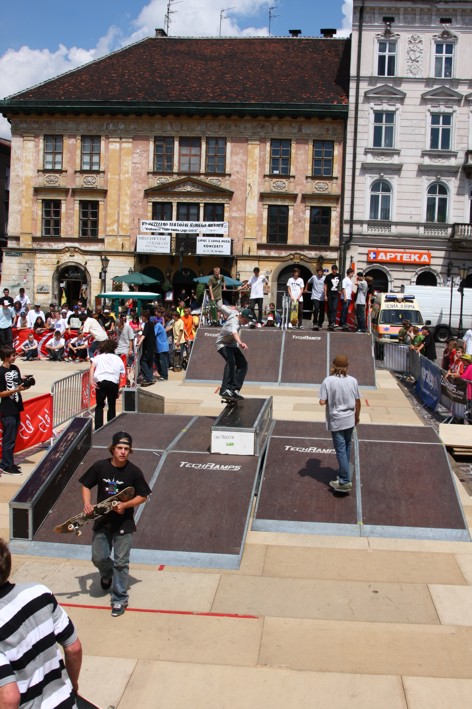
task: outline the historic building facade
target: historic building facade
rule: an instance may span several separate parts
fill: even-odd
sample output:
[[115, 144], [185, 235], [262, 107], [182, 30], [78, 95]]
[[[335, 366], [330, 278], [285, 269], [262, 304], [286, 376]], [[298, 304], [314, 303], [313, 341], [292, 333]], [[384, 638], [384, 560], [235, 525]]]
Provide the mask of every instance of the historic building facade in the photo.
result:
[[423, 0], [381, 2], [374, 0], [354, 0], [348, 133], [346, 153], [345, 206], [341, 254], [345, 263], [354, 262], [374, 277], [376, 286], [384, 290], [413, 284], [445, 285], [452, 276], [457, 280], [462, 264], [469, 265], [468, 285], [472, 285], [472, 91], [470, 63], [472, 44], [472, 2]]
[[[327, 267], [337, 259], [342, 218], [342, 184], [349, 76], [349, 40], [299, 38], [203, 39], [168, 38], [159, 30], [155, 36], [1, 102], [1, 109], [12, 124], [12, 147], [9, 243], [4, 255], [3, 282], [13, 290], [20, 285], [42, 302], [64, 298], [73, 303], [85, 291], [92, 296], [131, 269], [145, 272], [176, 292], [193, 287], [193, 279], [219, 265], [227, 275], [248, 278], [256, 265], [270, 278], [272, 299], [282, 292], [295, 262], [308, 276], [319, 262]], [[166, 238], [151, 240], [141, 233], [142, 220], [181, 223]]]

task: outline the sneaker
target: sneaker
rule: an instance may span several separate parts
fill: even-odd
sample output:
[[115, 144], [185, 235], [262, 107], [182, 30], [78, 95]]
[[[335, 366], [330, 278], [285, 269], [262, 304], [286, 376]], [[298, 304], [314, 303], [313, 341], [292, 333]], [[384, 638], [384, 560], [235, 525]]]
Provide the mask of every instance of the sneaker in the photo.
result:
[[223, 399], [236, 400], [237, 397], [235, 397], [232, 391], [228, 389], [225, 390], [220, 392], [220, 395]]
[[329, 486], [334, 490], [338, 492], [348, 492], [353, 489], [352, 488], [352, 484], [351, 482], [345, 483], [344, 484], [339, 481], [339, 479], [335, 479], [337, 480], [330, 481]]
[[18, 466], [14, 465], [7, 467], [2, 467], [2, 469], [5, 474], [17, 476], [18, 475], [22, 475], [22, 471], [21, 470]]
[[317, 326], [313, 326], [312, 329], [314, 331], [319, 331], [320, 328]]
[[103, 575], [100, 579], [101, 588], [104, 590], [108, 590], [111, 588], [112, 582], [112, 578], [110, 577], [103, 577]]
[[303, 325], [299, 325], [298, 328], [299, 329], [304, 329], [304, 326]]
[[153, 385], [154, 383], [154, 381], [145, 381], [140, 384], [141, 387], [148, 387]]
[[115, 602], [114, 604], [113, 602], [111, 613], [112, 617], [116, 617], [120, 616], [124, 614], [126, 609], [126, 606], [121, 603], [117, 602]]
[[244, 397], [241, 395], [239, 390], [234, 390], [233, 393], [233, 397], [238, 400], [244, 400]]

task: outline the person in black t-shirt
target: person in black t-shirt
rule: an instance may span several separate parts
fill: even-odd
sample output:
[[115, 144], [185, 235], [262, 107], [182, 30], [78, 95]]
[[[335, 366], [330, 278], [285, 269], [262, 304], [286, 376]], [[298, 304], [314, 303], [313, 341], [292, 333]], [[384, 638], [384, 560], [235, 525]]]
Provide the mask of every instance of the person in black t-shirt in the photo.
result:
[[21, 393], [25, 388], [18, 368], [14, 363], [17, 353], [13, 348], [5, 344], [0, 350], [0, 356], [3, 361], [0, 370], [0, 414], [3, 431], [2, 446], [2, 456], [0, 464], [1, 471], [10, 475], [21, 475], [22, 471], [14, 462], [13, 454], [20, 422], [20, 412], [24, 410]]
[[[99, 460], [90, 467], [79, 480], [82, 485], [82, 496], [85, 514], [91, 514], [93, 507], [91, 500], [91, 489], [97, 485], [97, 503], [131, 486], [135, 488], [135, 496], [127, 502], [121, 502], [109, 513], [96, 520], [93, 527], [92, 562], [99, 571], [102, 590], [111, 589], [112, 616], [117, 617], [124, 613], [128, 604], [128, 588], [129, 560], [132, 543], [132, 534], [136, 530], [133, 509], [145, 502], [151, 491], [140, 468], [131, 463], [128, 459], [132, 449], [132, 436], [122, 431], [114, 434], [110, 448], [111, 458]], [[113, 560], [110, 558], [113, 549]]]
[[331, 267], [331, 273], [325, 277], [325, 301], [327, 302], [328, 318], [329, 322], [328, 329], [333, 330], [336, 325], [336, 318], [340, 292], [339, 289], [340, 278], [337, 266], [334, 263]]

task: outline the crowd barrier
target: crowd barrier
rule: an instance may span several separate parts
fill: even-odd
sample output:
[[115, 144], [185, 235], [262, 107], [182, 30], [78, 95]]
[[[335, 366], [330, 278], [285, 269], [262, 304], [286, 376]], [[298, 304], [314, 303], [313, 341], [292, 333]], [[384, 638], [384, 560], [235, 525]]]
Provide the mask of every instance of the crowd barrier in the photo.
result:
[[409, 377], [415, 381], [415, 392], [426, 407], [434, 411], [441, 405], [448, 414], [446, 421], [450, 422], [456, 419], [466, 419], [470, 404], [467, 400], [467, 383], [461, 379], [446, 379], [445, 372], [439, 366], [416, 351], [410, 350], [408, 346], [391, 343], [376, 344], [376, 357], [382, 367]]

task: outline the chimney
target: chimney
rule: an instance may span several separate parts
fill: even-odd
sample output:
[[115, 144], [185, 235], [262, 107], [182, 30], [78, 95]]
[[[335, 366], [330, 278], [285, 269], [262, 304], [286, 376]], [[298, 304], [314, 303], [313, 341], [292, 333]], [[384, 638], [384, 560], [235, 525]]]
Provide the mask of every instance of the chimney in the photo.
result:
[[167, 37], [167, 34], [164, 29], [160, 28], [159, 29], [155, 29], [155, 36], [156, 38], [161, 37]]
[[289, 32], [290, 36], [295, 38], [300, 36], [302, 33], [303, 32], [299, 29], [289, 29]]
[[325, 38], [332, 38], [337, 34], [337, 30], [336, 29], [328, 28], [323, 28], [325, 29], [320, 29], [320, 31], [321, 35]]

